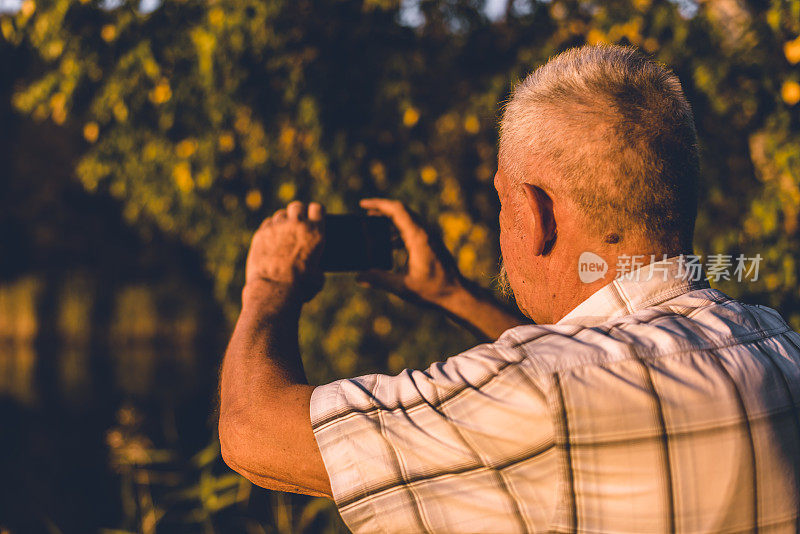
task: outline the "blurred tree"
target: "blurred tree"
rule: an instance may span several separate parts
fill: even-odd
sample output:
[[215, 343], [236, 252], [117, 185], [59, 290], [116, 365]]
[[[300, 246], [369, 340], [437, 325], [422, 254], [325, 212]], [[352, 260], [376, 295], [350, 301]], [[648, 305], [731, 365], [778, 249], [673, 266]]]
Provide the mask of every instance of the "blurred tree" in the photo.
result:
[[[266, 214], [295, 198], [321, 200], [332, 213], [354, 209], [361, 196], [380, 195], [403, 199], [439, 226], [465, 275], [487, 281], [497, 272], [497, 204], [491, 183], [495, 168], [497, 111], [513, 82], [557, 52], [571, 46], [604, 42], [635, 45], [674, 68], [693, 103], [703, 150], [704, 200], [696, 235], [701, 252], [764, 256], [759, 282], [747, 284], [721, 283], [723, 290], [777, 306], [800, 328], [797, 262], [800, 165], [800, 0], [745, 1], [579, 0], [484, 2], [479, 0], [181, 1], [150, 2], [53, 0], [39, 4], [26, 0], [17, 14], [0, 18], [2, 36], [21, 53], [37, 55], [43, 67], [12, 95], [15, 107], [39, 121], [50, 120], [84, 136], [75, 173], [86, 190], [107, 192], [120, 201], [125, 219], [137, 229], [173, 235], [200, 252], [215, 282], [216, 295], [232, 319], [237, 309], [244, 254], [252, 231]], [[348, 276], [336, 276], [309, 306], [300, 333], [310, 379], [318, 382], [377, 369], [396, 373], [405, 366], [420, 367], [469, 346], [474, 340], [433, 313], [414, 310], [389, 297], [355, 287]]]

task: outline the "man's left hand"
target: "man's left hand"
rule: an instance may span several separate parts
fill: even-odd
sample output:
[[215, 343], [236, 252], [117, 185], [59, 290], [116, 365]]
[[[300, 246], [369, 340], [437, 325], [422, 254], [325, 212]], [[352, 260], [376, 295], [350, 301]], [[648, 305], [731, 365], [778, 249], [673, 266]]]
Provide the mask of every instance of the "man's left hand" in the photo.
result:
[[309, 300], [321, 290], [325, 278], [319, 264], [324, 236], [323, 220], [325, 212], [320, 204], [313, 202], [307, 205], [297, 200], [265, 220], [253, 236], [246, 263], [246, 283], [243, 292], [243, 300], [268, 297], [270, 307], [277, 311], [283, 308], [294, 308]]

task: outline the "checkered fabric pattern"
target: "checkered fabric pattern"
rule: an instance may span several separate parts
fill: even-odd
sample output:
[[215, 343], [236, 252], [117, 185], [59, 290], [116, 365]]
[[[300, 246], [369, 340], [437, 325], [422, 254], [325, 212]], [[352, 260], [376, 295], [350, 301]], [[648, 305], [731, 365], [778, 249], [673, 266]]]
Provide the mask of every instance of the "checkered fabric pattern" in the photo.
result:
[[[800, 524], [800, 338], [773, 309], [742, 304], [702, 283], [682, 279], [675, 258], [653, 264], [605, 286], [555, 325], [525, 325], [507, 331], [494, 343], [481, 345], [423, 370], [407, 370], [396, 376], [368, 375], [316, 387], [311, 400], [312, 425], [331, 481], [334, 499], [345, 522], [354, 532], [663, 532], [799, 532]], [[666, 274], [648, 278], [657, 267]]]

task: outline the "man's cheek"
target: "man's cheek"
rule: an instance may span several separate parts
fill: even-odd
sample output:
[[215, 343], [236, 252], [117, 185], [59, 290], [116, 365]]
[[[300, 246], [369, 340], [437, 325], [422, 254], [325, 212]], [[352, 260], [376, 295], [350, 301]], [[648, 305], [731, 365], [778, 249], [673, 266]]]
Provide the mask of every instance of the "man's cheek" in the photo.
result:
[[504, 231], [502, 225], [500, 229], [499, 241], [500, 249], [502, 257], [505, 258], [507, 254], [507, 245], [506, 241], [507, 237], [507, 233]]

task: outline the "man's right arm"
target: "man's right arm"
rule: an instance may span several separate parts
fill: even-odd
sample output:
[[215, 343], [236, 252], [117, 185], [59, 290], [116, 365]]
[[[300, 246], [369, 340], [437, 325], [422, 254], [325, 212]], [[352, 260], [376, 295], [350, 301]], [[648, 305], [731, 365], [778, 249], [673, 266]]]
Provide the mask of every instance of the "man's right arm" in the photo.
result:
[[[498, 481], [514, 478], [514, 466], [522, 466], [541, 475], [516, 487], [535, 500], [553, 491], [550, 485], [556, 482], [557, 458], [553, 453], [554, 429], [548, 405], [548, 377], [539, 377], [521, 351], [513, 346], [514, 336], [498, 343], [482, 344], [422, 370], [406, 370], [396, 375], [366, 375], [316, 387], [310, 402], [310, 414], [315, 435], [331, 484], [331, 490], [343, 520], [353, 532], [400, 532], [519, 531], [518, 514], [511, 513]], [[550, 512], [543, 510], [540, 515], [544, 527]], [[525, 336], [537, 333], [539, 327], [533, 326]]]
[[459, 273], [452, 256], [442, 243], [430, 235], [400, 201], [384, 199], [364, 199], [360, 205], [371, 213], [390, 217], [397, 228], [409, 255], [407, 272], [401, 273], [372, 271], [360, 276], [361, 280], [386, 290], [415, 303], [438, 307], [456, 321], [486, 340], [496, 340], [506, 329], [525, 324], [532, 324], [529, 319], [498, 302], [489, 291], [466, 279]]

